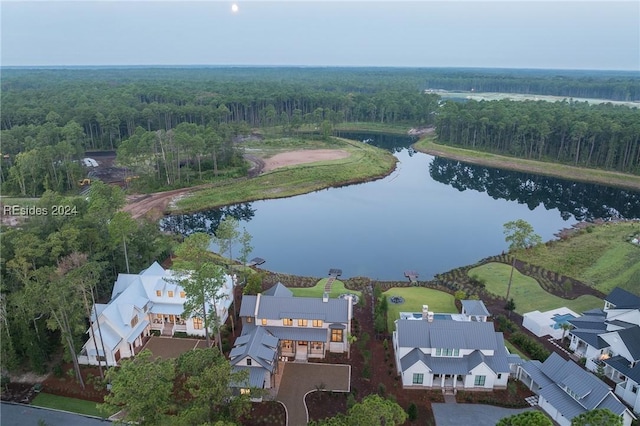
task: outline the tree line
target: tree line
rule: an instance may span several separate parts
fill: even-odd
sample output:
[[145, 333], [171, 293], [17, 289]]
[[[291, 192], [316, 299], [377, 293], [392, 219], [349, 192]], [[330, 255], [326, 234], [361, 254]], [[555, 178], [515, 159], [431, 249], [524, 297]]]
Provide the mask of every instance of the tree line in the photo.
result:
[[489, 101], [447, 102], [437, 111], [436, 130], [439, 140], [444, 143], [531, 159], [559, 162], [579, 166], [610, 169], [640, 175], [640, 109], [608, 104], [591, 105], [585, 102], [571, 102], [519, 101], [501, 100]]

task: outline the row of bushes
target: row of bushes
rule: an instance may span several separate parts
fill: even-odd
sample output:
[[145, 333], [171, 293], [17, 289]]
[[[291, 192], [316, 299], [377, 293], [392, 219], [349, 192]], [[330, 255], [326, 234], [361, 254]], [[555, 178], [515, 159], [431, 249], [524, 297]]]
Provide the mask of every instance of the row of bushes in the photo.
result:
[[526, 353], [533, 359], [543, 362], [549, 357], [550, 353], [544, 346], [535, 340], [523, 333], [518, 331], [510, 335], [510, 340], [513, 344], [517, 346]]

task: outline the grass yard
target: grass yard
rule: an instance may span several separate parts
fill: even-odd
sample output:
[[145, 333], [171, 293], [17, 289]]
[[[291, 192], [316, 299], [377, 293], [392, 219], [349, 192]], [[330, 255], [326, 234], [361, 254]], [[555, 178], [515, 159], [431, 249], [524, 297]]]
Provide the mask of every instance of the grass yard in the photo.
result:
[[564, 241], [556, 241], [546, 249], [519, 254], [518, 258], [533, 264], [543, 266], [547, 269], [552, 270], [579, 280], [605, 293], [609, 293], [614, 287], [618, 286], [634, 293], [639, 294], [637, 283], [640, 282], [640, 247], [633, 245], [627, 241], [631, 235], [640, 233], [640, 223], [612, 223], [591, 227], [589, 232], [585, 231]]
[[504, 340], [505, 345], [508, 349], [511, 354], [516, 354], [520, 356], [524, 361], [529, 360], [531, 359], [515, 347], [512, 343], [507, 340]]
[[[350, 157], [336, 160], [308, 163], [280, 168], [248, 180], [238, 179], [222, 182], [213, 187], [198, 190], [178, 201], [174, 211], [185, 212], [195, 211], [242, 202], [287, 197], [311, 192], [329, 187], [364, 181], [384, 176], [394, 169], [396, 161], [393, 155], [383, 150], [363, 143], [340, 139], [324, 148], [340, 149], [350, 152]], [[306, 146], [320, 147], [312, 141], [307, 141]], [[269, 148], [277, 151], [282, 147], [276, 144]], [[299, 147], [297, 143], [287, 148]]]
[[394, 330], [394, 321], [399, 318], [399, 312], [422, 312], [422, 306], [426, 304], [429, 306], [429, 310], [438, 313], [458, 313], [453, 295], [437, 290], [421, 287], [394, 287], [383, 293], [388, 299], [392, 296], [399, 296], [404, 298], [404, 303], [400, 304], [393, 304], [388, 300], [388, 309], [387, 314], [388, 328], [389, 332]]
[[[294, 296], [301, 297], [312, 297], [321, 298], [324, 292], [324, 288], [327, 278], [322, 278], [314, 287], [302, 288], [290, 287], [289, 289], [292, 291]], [[332, 285], [331, 291], [329, 296], [332, 298], [336, 298], [340, 295], [344, 293], [351, 293], [356, 294], [361, 298], [361, 292], [353, 290], [346, 289], [343, 282], [339, 280], [335, 280]]]
[[46, 393], [39, 393], [30, 405], [48, 408], [56, 409], [76, 413], [101, 417], [108, 417], [97, 408], [97, 403], [95, 402], [72, 398], [65, 397]]
[[[516, 307], [515, 312], [522, 314], [535, 310], [544, 311], [565, 306], [578, 313], [594, 308], [603, 307], [603, 301], [595, 296], [586, 295], [572, 300], [559, 297], [551, 294], [542, 289], [536, 280], [522, 274], [515, 270], [514, 272], [510, 295], [514, 300]], [[482, 265], [469, 270], [469, 276], [476, 275], [480, 278], [486, 280], [486, 288], [489, 292], [502, 297], [506, 295], [511, 267], [510, 265], [495, 262]]]

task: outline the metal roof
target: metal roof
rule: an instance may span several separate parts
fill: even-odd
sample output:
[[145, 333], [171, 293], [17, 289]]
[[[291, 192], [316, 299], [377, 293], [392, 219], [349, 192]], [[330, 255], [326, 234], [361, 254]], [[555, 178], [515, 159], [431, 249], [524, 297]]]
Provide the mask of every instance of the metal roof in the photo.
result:
[[569, 421], [575, 417], [587, 411], [587, 410], [568, 394], [557, 385], [555, 384], [543, 387], [539, 390], [539, 394], [544, 398], [565, 417]]
[[462, 307], [467, 315], [484, 316], [489, 316], [490, 314], [483, 302], [480, 300], [461, 300]]
[[258, 297], [254, 295], [243, 295], [241, 300], [240, 315], [242, 317], [253, 317], [254, 315], [256, 302]]
[[604, 332], [601, 330], [575, 329], [570, 332], [570, 334], [574, 335], [595, 348], [598, 349], [609, 347], [609, 344], [603, 339], [599, 335]]
[[326, 342], [328, 338], [328, 330], [323, 328], [312, 328], [290, 327], [283, 327], [267, 326], [265, 327], [256, 327], [259, 328], [265, 328], [275, 336], [282, 340], [290, 340], [311, 341]]
[[633, 368], [629, 367], [630, 363], [627, 359], [619, 355], [614, 357], [604, 360], [604, 362], [619, 372], [623, 375], [636, 382], [636, 383], [640, 383], [640, 363], [636, 364]]
[[619, 330], [616, 332], [621, 339], [631, 355], [634, 361], [640, 360], [640, 326], [635, 326], [637, 327], [632, 327], [621, 330]]
[[616, 286], [605, 298], [606, 301], [614, 305], [618, 309], [640, 309], [640, 297]]
[[291, 297], [293, 296], [293, 292], [281, 283], [279, 282], [261, 294], [264, 296], [268, 296], [287, 297]]
[[272, 335], [262, 327], [256, 327], [248, 333], [241, 336], [237, 339], [230, 353], [231, 363], [233, 365], [248, 357], [254, 360], [267, 370], [273, 373], [276, 363], [278, 339]]
[[143, 321], [139, 322], [136, 327], [132, 330], [127, 339], [127, 343], [131, 343], [135, 341], [135, 339], [141, 335], [143, 331], [149, 323], [148, 319]]
[[233, 366], [232, 368], [234, 372], [247, 371], [249, 372], [248, 383], [246, 381], [242, 383], [231, 383], [230, 386], [233, 387], [245, 387], [264, 388], [265, 376], [268, 370], [261, 367], [234, 366]]
[[465, 375], [470, 373], [470, 371], [482, 363], [484, 363], [496, 373], [507, 373], [511, 370], [505, 356], [500, 355], [496, 356], [490, 356], [484, 355], [479, 351], [475, 351], [468, 355], [460, 357], [435, 357], [428, 354], [424, 354], [421, 350], [416, 348], [405, 355], [400, 361], [401, 370], [405, 371], [419, 361], [426, 365], [433, 374], [456, 374]]
[[541, 369], [542, 363], [537, 360], [532, 360], [522, 363], [521, 367], [532, 379], [536, 383], [541, 387], [545, 387], [553, 384], [553, 381], [543, 373]]
[[426, 348], [435, 348], [493, 350], [499, 349], [493, 323], [488, 322], [446, 321], [404, 320], [396, 320], [396, 327], [399, 347]]
[[322, 319], [328, 322], [348, 322], [348, 314], [349, 310], [348, 301], [344, 299], [330, 299], [326, 302], [323, 302], [322, 298], [265, 296], [260, 298], [257, 316], [258, 318], [275, 319], [279, 319], [283, 318], [282, 313], [287, 312], [293, 312], [304, 313], [308, 319], [312, 319], [312, 315], [317, 315], [316, 319]]

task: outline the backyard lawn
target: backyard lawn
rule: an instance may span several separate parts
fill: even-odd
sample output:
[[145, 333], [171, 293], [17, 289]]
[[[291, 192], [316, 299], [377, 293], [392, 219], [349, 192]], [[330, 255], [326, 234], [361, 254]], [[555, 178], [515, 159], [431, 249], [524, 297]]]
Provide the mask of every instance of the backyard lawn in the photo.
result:
[[[319, 298], [323, 296], [325, 283], [326, 285], [327, 278], [323, 278], [313, 287], [303, 288], [299, 288], [293, 287], [289, 288], [293, 293], [294, 296], [301, 297], [315, 297]], [[344, 293], [351, 293], [361, 296], [361, 292], [353, 290], [346, 289], [343, 282], [339, 280], [335, 280], [332, 284], [331, 292], [329, 296], [332, 298], [336, 298], [340, 295]]]
[[[387, 297], [388, 303], [387, 319], [388, 323], [388, 329], [390, 332], [394, 330], [394, 321], [399, 318], [399, 312], [422, 312], [422, 306], [426, 304], [429, 306], [429, 310], [438, 313], [458, 313], [454, 301], [454, 297], [450, 294], [437, 290], [421, 287], [394, 287], [383, 293]], [[400, 304], [391, 303], [389, 299], [393, 296], [399, 296], [404, 298], [404, 303]]]
[[[524, 275], [516, 270], [514, 272], [510, 295], [514, 300], [516, 307], [515, 311], [520, 314], [536, 310], [544, 311], [565, 306], [578, 313], [594, 308], [603, 307], [603, 301], [595, 296], [585, 295], [572, 300], [559, 297], [546, 292], [535, 279]], [[468, 270], [469, 277], [476, 275], [480, 279], [484, 279], [486, 283], [486, 288], [489, 292], [502, 297], [506, 296], [511, 266], [505, 264], [492, 262]]]
[[96, 402], [66, 397], [45, 393], [39, 393], [30, 405], [60, 410], [99, 417], [109, 417], [99, 410], [98, 410]]

